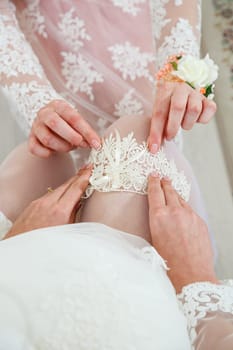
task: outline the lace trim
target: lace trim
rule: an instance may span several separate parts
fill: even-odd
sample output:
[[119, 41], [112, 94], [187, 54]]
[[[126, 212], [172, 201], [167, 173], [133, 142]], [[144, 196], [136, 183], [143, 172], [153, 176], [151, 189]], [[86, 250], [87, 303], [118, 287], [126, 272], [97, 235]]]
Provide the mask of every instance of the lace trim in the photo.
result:
[[92, 175], [90, 179], [90, 184], [86, 191], [86, 197], [89, 197], [95, 189], [102, 192], [119, 191], [125, 191], [143, 194], [147, 194], [147, 182], [149, 174], [155, 171], [159, 174], [161, 178], [166, 176], [170, 178], [175, 189], [181, 196], [184, 200], [188, 201], [191, 187], [186, 178], [183, 172], [178, 171], [174, 161], [169, 161], [162, 148], [155, 156], [148, 151], [146, 143], [138, 144], [134, 136], [133, 132], [129, 134], [121, 139], [118, 131], [115, 131], [115, 136], [111, 135], [103, 141], [102, 147], [99, 151], [92, 149], [88, 162], [92, 163], [94, 166]]
[[191, 284], [183, 288], [182, 293], [178, 295], [178, 301], [183, 312], [187, 319], [189, 333], [192, 345], [193, 345], [197, 335], [195, 328], [200, 320], [206, 317], [207, 313], [212, 312], [220, 311], [229, 313], [233, 314], [233, 280], [227, 282], [227, 284], [217, 285], [207, 282], [203, 282]]
[[188, 54], [199, 58], [200, 51], [199, 53], [199, 45], [196, 37], [194, 33], [191, 25], [187, 19], [180, 18], [177, 23], [175, 27], [173, 27], [171, 31], [171, 35], [165, 37], [163, 44], [159, 47], [158, 52], [158, 64], [160, 69], [163, 66], [169, 56], [175, 54], [182, 52], [188, 55]]
[[16, 20], [14, 16], [13, 19], [8, 17], [4, 15], [0, 15], [0, 36], [1, 40], [0, 51], [0, 74], [4, 74], [8, 78], [13, 77], [17, 77], [20, 73], [23, 74], [38, 76], [41, 79], [43, 75], [43, 71], [37, 58], [33, 53], [31, 46], [27, 42], [22, 32], [20, 31]]
[[166, 271], [170, 270], [169, 269], [166, 263], [166, 262], [158, 253], [153, 247], [145, 247], [139, 250], [139, 252], [140, 256], [151, 265], [154, 269], [161, 268], [161, 267]]
[[[27, 83], [12, 83], [11, 85], [2, 87], [2, 90], [8, 100], [12, 101], [11, 106], [13, 113], [22, 121], [24, 129], [28, 132], [30, 129], [30, 127], [39, 110], [48, 103], [55, 99], [61, 99], [60, 95], [56, 93], [50, 85], [44, 85], [40, 84], [36, 81], [31, 81]], [[24, 122], [27, 121], [27, 123]]]
[[1, 211], [0, 214], [0, 240], [2, 240], [5, 236], [12, 226], [12, 222], [6, 218], [6, 217]]

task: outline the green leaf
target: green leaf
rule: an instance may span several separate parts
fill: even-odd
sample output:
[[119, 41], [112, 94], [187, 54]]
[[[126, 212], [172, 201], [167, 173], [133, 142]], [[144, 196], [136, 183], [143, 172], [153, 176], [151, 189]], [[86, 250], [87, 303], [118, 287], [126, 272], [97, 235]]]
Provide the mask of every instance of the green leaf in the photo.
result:
[[178, 66], [177, 62], [173, 61], [172, 63], [171, 61], [171, 64], [174, 70], [178, 70]]
[[213, 93], [212, 88], [212, 84], [207, 86], [206, 87], [206, 91], [205, 96], [208, 97], [208, 95], [212, 94]]

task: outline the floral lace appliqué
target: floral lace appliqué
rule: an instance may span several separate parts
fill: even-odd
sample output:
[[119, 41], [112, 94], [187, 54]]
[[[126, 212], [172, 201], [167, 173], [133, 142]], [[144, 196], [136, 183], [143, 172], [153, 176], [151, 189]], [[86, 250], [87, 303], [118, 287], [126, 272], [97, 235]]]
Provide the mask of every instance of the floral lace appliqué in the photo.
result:
[[65, 41], [73, 51], [78, 51], [84, 45], [83, 42], [85, 40], [90, 41], [91, 39], [86, 30], [85, 23], [82, 19], [79, 18], [74, 16], [74, 10], [72, 7], [69, 11], [64, 14], [60, 15], [61, 19], [61, 20], [58, 24], [58, 28], [59, 28], [65, 40]]
[[62, 63], [62, 74], [66, 81], [66, 87], [74, 93], [81, 92], [87, 94], [91, 101], [95, 100], [94, 99], [93, 89], [92, 85], [95, 83], [102, 83], [104, 80], [103, 76], [95, 70], [91, 63], [84, 58], [81, 54], [76, 55], [76, 54], [69, 52], [60, 52], [64, 59]]
[[152, 82], [154, 82], [153, 78], [150, 74], [148, 66], [150, 62], [151, 63], [155, 61], [153, 54], [141, 52], [140, 47], [134, 46], [131, 43], [127, 42], [124, 44], [115, 44], [107, 49], [112, 53], [112, 57], [113, 65], [115, 69], [121, 72], [123, 79], [130, 78], [133, 82], [137, 78], [142, 78], [142, 77], [146, 78]]
[[167, 14], [165, 7], [165, 5], [170, 1], [168, 0], [157, 0], [159, 1], [150, 0], [151, 13], [152, 17], [153, 34], [156, 39], [158, 39], [160, 38], [162, 29], [169, 23], [171, 22], [171, 19], [167, 18], [165, 20], [165, 18]]
[[197, 335], [195, 328], [197, 327], [197, 325], [200, 320], [206, 317], [209, 312], [213, 312], [220, 311], [229, 313], [233, 314], [233, 289], [232, 285], [228, 281], [228, 285], [223, 284], [221, 285], [217, 285], [207, 282], [201, 282], [197, 283], [191, 284], [183, 288], [182, 293], [178, 295], [178, 300], [181, 308], [187, 318], [189, 335], [190, 335], [191, 342], [193, 345]]
[[118, 7], [122, 8], [123, 12], [130, 14], [134, 16], [138, 16], [137, 15], [140, 11], [140, 7], [136, 6], [145, 3], [145, 0], [112, 0], [113, 4], [117, 7]]
[[115, 103], [115, 110], [114, 115], [118, 117], [121, 117], [135, 115], [143, 115], [143, 106], [141, 102], [135, 98], [133, 98], [133, 94], [135, 93], [135, 89], [130, 89], [124, 96], [116, 105]]
[[[13, 83], [9, 86], [5, 86], [2, 90], [5, 95], [10, 102], [11, 100], [11, 105], [17, 117], [21, 120], [23, 128], [28, 132], [32, 123], [38, 112], [43, 106], [55, 99], [61, 99], [60, 95], [55, 92], [50, 85], [44, 85], [40, 84], [36, 81], [33, 80], [27, 83]], [[26, 120], [24, 119], [26, 115]]]
[[43, 74], [43, 72], [38, 60], [37, 57], [32, 54], [32, 50], [29, 44], [25, 40], [23, 33], [21, 33], [16, 22], [12, 23], [8, 21], [10, 20], [5, 16], [0, 16], [0, 36], [1, 40], [0, 51], [0, 74], [4, 74], [7, 78], [12, 77], [16, 77], [20, 74], [35, 75], [41, 78]]
[[188, 55], [189, 54], [196, 57], [199, 57], [199, 44], [196, 38], [191, 25], [188, 20], [180, 18], [175, 27], [172, 28], [171, 35], [164, 38], [163, 44], [159, 47], [158, 52], [158, 58], [159, 56], [158, 63], [159, 67], [163, 66], [169, 56], [175, 54], [182, 52]]
[[45, 38], [49, 37], [48, 36], [47, 32], [46, 32], [45, 19], [40, 10], [40, 0], [33, 0], [29, 2], [28, 3], [28, 4], [24, 10], [23, 10], [19, 16], [20, 23], [23, 30], [26, 34], [29, 39], [32, 40], [34, 39], [34, 35], [37, 34]]
[[147, 194], [148, 175], [155, 171], [162, 177], [166, 176], [170, 178], [173, 186], [183, 199], [188, 201], [190, 193], [190, 186], [183, 172], [179, 172], [174, 162], [167, 159], [162, 148], [156, 155], [152, 154], [148, 151], [146, 143], [138, 144], [132, 131], [128, 136], [121, 138], [117, 130], [114, 137], [112, 134], [104, 140], [100, 150], [92, 150], [88, 162], [93, 163], [93, 171], [90, 180], [90, 185], [86, 191], [86, 196], [89, 197], [95, 189], [102, 192], [118, 191], [135, 192], [141, 194]]

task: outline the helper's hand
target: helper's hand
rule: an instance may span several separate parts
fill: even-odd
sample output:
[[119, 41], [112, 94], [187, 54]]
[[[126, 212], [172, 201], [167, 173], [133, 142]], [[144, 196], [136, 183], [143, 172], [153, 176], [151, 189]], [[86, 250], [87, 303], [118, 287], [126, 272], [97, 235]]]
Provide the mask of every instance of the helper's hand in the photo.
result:
[[47, 193], [42, 197], [32, 202], [17, 219], [4, 239], [17, 235], [21, 233], [40, 228], [68, 224], [74, 222], [76, 214], [80, 201], [82, 195], [86, 189], [89, 182], [89, 178], [93, 167], [89, 166], [81, 169], [76, 176], [73, 177], [68, 181], [53, 191]]
[[200, 281], [209, 281], [214, 283], [218, 283], [214, 270], [213, 254], [207, 226], [204, 222], [178, 194], [173, 188], [169, 180], [161, 180], [156, 175], [149, 178], [148, 198], [149, 202], [149, 218], [152, 241], [153, 245], [158, 252], [167, 262], [169, 268], [168, 275], [178, 294], [185, 285]]
[[79, 147], [88, 147], [99, 148], [101, 144], [101, 140], [97, 134], [79, 113], [64, 100], [54, 100], [44, 107], [40, 109], [33, 123], [29, 139], [29, 148], [32, 153], [40, 157], [48, 157], [54, 152], [68, 152], [73, 149]]
[[159, 80], [157, 86], [157, 90], [151, 124], [150, 134], [148, 140], [149, 149], [152, 153], [156, 153], [164, 138], [170, 140], [175, 137], [180, 127], [186, 130], [191, 130], [195, 123], [201, 123], [205, 124], [208, 123], [216, 112], [216, 105], [214, 101], [208, 99], [199, 92], [190, 87], [188, 84], [180, 82], [171, 82]]

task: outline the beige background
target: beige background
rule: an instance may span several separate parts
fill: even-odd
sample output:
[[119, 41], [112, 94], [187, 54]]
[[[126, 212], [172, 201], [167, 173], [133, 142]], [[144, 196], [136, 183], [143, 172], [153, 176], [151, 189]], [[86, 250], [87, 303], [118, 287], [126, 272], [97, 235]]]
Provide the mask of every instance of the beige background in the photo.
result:
[[[211, 0], [203, 0], [203, 7], [204, 12], [203, 19], [203, 51], [209, 51], [211, 55], [221, 66], [221, 75], [216, 90], [216, 99], [219, 106], [218, 117], [207, 126], [203, 126], [197, 125], [190, 133], [184, 133], [184, 152], [192, 164], [195, 173], [198, 179], [206, 204], [211, 226], [215, 236], [218, 251], [217, 270], [220, 278], [233, 277], [233, 256], [232, 252], [233, 246], [233, 211], [232, 190], [230, 183], [233, 179], [233, 168], [232, 163], [233, 155], [232, 137], [233, 129], [232, 100], [230, 94], [232, 92], [229, 80], [229, 72], [226, 67], [222, 62], [221, 32], [215, 25], [215, 15]], [[13, 117], [5, 100], [0, 93], [0, 161], [4, 158], [7, 153], [19, 142], [24, 138], [15, 122]]]

